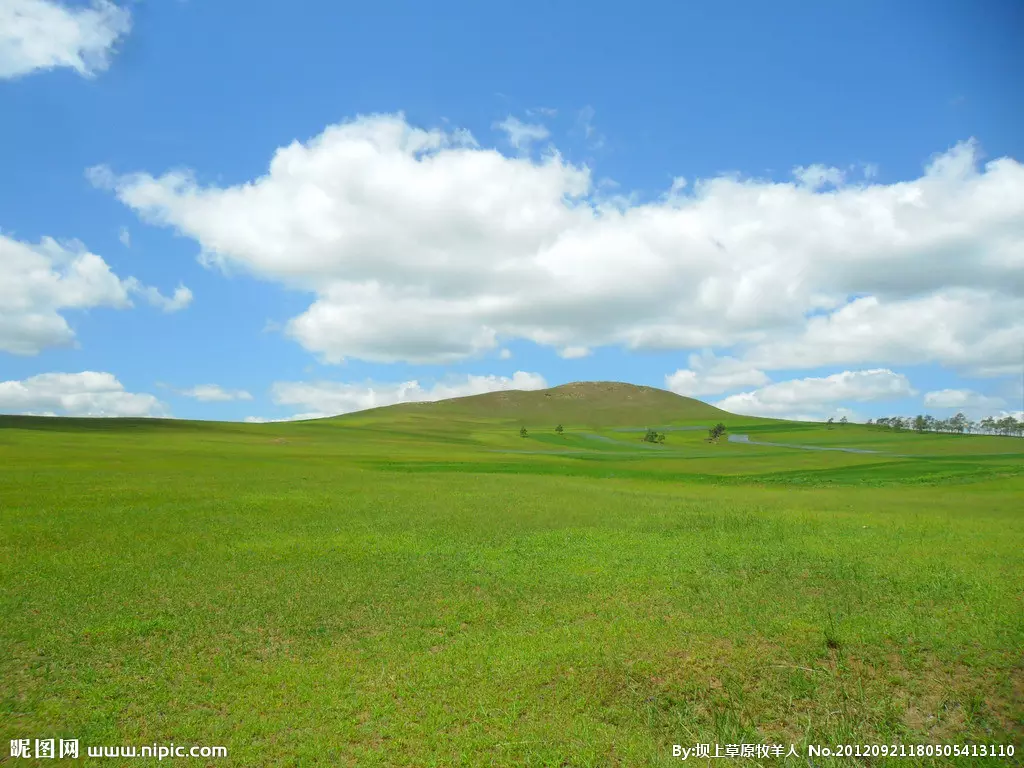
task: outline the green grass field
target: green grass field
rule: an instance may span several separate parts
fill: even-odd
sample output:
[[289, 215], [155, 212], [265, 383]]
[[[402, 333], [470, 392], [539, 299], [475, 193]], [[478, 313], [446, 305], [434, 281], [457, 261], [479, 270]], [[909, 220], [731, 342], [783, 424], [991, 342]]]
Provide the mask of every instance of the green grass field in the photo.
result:
[[[191, 422], [0, 417], [0, 738], [6, 739], [62, 737], [97, 745], [203, 744], [230, 748], [218, 765], [493, 765], [673, 765], [672, 744], [998, 744], [1016, 744], [1017, 757], [978, 765], [1012, 764], [1024, 748], [1024, 442], [1013, 438], [899, 434], [853, 425], [837, 428], [736, 417], [666, 393], [572, 388], [376, 410], [330, 420], [259, 425]], [[623, 427], [709, 426], [718, 420], [753, 439], [791, 444], [862, 447], [881, 453], [855, 454], [705, 441], [705, 429], [670, 431], [664, 446], [649, 446]], [[972, 760], [900, 759], [892, 765], [972, 764]], [[771, 758], [764, 765], [808, 764]], [[865, 764], [832, 759], [815, 765]]]

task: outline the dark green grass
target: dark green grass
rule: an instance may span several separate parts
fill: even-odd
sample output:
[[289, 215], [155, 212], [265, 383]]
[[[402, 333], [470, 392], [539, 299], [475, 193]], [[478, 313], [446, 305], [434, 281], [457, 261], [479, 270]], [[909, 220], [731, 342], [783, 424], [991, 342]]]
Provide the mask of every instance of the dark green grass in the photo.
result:
[[[316, 423], [259, 425], [0, 419], [0, 746], [10, 738], [74, 737], [91, 744], [195, 743], [230, 747], [229, 765], [669, 765], [673, 743], [1014, 743], [1023, 751], [1024, 531], [1020, 442], [1001, 438], [865, 434], [898, 454], [911, 438], [922, 437], [914, 459], [706, 443], [702, 432], [672, 432], [662, 450], [639, 450], [630, 435], [579, 424], [560, 439], [547, 422], [527, 422], [532, 437], [520, 439], [517, 423], [463, 414], [411, 415], [401, 410]], [[843, 443], [821, 426], [784, 426], [733, 417], [731, 425], [794, 443]], [[538, 450], [536, 454], [497, 454], [494, 450]]]

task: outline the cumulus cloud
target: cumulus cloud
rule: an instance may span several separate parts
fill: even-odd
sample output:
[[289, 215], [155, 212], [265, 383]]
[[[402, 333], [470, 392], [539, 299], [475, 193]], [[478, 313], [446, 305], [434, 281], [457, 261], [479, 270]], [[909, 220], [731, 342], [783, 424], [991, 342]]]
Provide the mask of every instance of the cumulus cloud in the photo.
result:
[[59, 310], [106, 306], [120, 308], [131, 306], [127, 287], [111, 270], [102, 258], [79, 247], [66, 248], [50, 238], [45, 238], [37, 245], [29, 245], [0, 234], [0, 350], [19, 354], [32, 355], [49, 346], [65, 346], [73, 342], [74, 334]]
[[34, 355], [45, 347], [68, 346], [74, 342], [74, 334], [62, 311], [98, 307], [127, 308], [132, 306], [131, 295], [137, 294], [166, 311], [174, 311], [188, 305], [192, 293], [183, 285], [169, 298], [131, 277], [123, 279], [116, 276], [102, 257], [90, 252], [79, 242], [61, 244], [51, 238], [43, 238], [38, 245], [28, 244], [0, 234], [0, 350], [21, 355]]
[[79, 373], [49, 373], [37, 375], [23, 380], [0, 381], [0, 412], [18, 414], [51, 415], [90, 417], [157, 417], [166, 415], [166, 408], [154, 395], [128, 392], [113, 374], [103, 372], [86, 371]]
[[190, 172], [116, 174], [103, 167], [90, 175], [151, 223], [169, 226], [199, 242], [203, 264], [239, 270], [316, 294], [312, 306], [286, 324], [286, 333], [328, 363], [354, 358], [380, 362], [446, 363], [495, 351], [509, 341], [524, 339], [559, 350], [617, 345], [632, 349], [730, 348], [749, 368], [761, 371], [834, 365], [848, 367], [933, 362], [983, 376], [1010, 372], [1024, 340], [1024, 165], [1007, 157], [980, 164], [975, 142], [964, 142], [931, 159], [919, 178], [892, 184], [850, 182], [837, 170], [809, 164], [786, 182], [726, 176], [680, 184], [648, 203], [629, 195], [604, 198], [588, 167], [568, 163], [553, 149], [540, 158], [512, 157], [476, 145], [465, 132], [421, 129], [408, 124], [402, 115], [371, 115], [329, 127], [315, 139], [278, 149], [265, 174], [246, 184], [224, 187], [203, 184]]
[[401, 403], [433, 401], [497, 391], [542, 389], [548, 387], [545, 380], [540, 374], [518, 371], [510, 377], [491, 375], [470, 375], [437, 383], [430, 387], [424, 387], [416, 380], [397, 383], [277, 382], [272, 386], [272, 396], [275, 404], [301, 406], [308, 411], [286, 420], [324, 417]]
[[76, 9], [50, 0], [1, 0], [0, 5], [0, 78], [13, 78], [36, 71], [64, 67], [71, 68], [83, 76], [89, 77], [108, 68], [111, 54], [118, 40], [130, 31], [131, 17], [129, 11], [104, 0], [97, 0], [89, 7]]
[[917, 394], [906, 377], [887, 369], [857, 371], [846, 371], [825, 377], [813, 377], [779, 382], [751, 391], [726, 397], [714, 404], [724, 410], [743, 415], [806, 419], [815, 419], [821, 414], [834, 411], [841, 402], [871, 402], [903, 398]]
[[225, 389], [215, 384], [208, 384], [204, 385], [198, 385], [189, 389], [183, 390], [179, 390], [177, 394], [204, 402], [224, 402], [238, 400], [253, 400], [252, 395], [248, 392], [244, 390], [233, 390]]
[[495, 123], [495, 127], [506, 133], [509, 143], [518, 150], [528, 150], [533, 143], [547, 139], [550, 135], [548, 129], [540, 124], [525, 123], [510, 115], [503, 121]]
[[769, 383], [769, 378], [764, 372], [743, 361], [730, 357], [717, 357], [710, 349], [689, 356], [689, 368], [678, 370], [664, 377], [666, 388], [680, 395], [690, 396], [720, 394], [728, 391], [750, 386], [759, 387]]
[[969, 389], [946, 389], [928, 392], [924, 396], [923, 400], [925, 407], [942, 408], [991, 409], [1000, 407], [1006, 404], [1002, 398], [987, 396]]
[[938, 362], [977, 376], [999, 376], [1012, 374], [1020, 370], [1019, 350], [1024, 342], [1024, 298], [993, 288], [938, 288], [930, 295], [886, 301], [876, 296], [857, 298], [830, 314], [811, 317], [799, 332], [780, 334], [779, 338], [756, 345], [747, 355], [751, 363], [767, 369], [791, 369], [863, 363], [887, 363], [918, 364]]

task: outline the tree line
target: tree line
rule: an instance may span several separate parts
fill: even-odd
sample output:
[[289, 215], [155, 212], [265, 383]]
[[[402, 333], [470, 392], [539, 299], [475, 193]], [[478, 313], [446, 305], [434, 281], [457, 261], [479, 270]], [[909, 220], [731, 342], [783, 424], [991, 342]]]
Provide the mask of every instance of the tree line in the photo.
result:
[[1001, 418], [987, 417], [978, 421], [971, 420], [962, 413], [946, 419], [940, 419], [924, 414], [913, 417], [884, 417], [873, 421], [869, 420], [866, 424], [897, 431], [936, 432], [956, 434], [983, 434], [1021, 437], [1024, 433], [1024, 420], [1017, 420], [1014, 416], [1010, 415]]

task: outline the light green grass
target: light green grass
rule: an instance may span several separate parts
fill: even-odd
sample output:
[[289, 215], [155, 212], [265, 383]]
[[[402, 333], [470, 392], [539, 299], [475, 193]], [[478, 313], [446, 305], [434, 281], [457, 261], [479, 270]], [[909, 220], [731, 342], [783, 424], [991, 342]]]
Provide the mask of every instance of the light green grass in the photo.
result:
[[1014, 743], [1023, 752], [1024, 546], [1024, 443], [1008, 438], [886, 434], [851, 425], [841, 431], [681, 409], [660, 424], [714, 423], [770, 441], [871, 447], [914, 459], [705, 443], [703, 432], [673, 432], [657, 450], [642, 449], [636, 435], [616, 431], [635, 409], [609, 401], [600, 417], [550, 418], [548, 402], [489, 418], [480, 404], [403, 407], [319, 422], [262, 425], [0, 418], [0, 725], [2, 756], [9, 738], [63, 736], [95, 744], [195, 743], [230, 747], [230, 765], [669, 765], [672, 743]]

